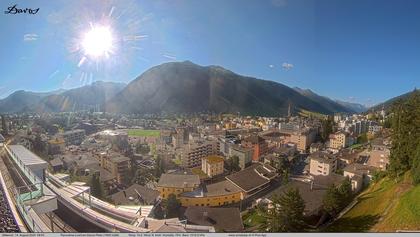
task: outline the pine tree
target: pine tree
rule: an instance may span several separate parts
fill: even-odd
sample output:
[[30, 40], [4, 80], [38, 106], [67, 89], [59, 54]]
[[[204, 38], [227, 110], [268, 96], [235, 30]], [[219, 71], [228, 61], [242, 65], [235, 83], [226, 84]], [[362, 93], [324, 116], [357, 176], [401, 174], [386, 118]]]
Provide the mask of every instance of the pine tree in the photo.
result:
[[[389, 172], [392, 177], [398, 177], [410, 169], [412, 169], [412, 173], [415, 174], [415, 170], [417, 170], [418, 163], [420, 158], [417, 154], [417, 150], [420, 145], [420, 91], [416, 90], [406, 99], [399, 101], [392, 106], [392, 114], [393, 114], [391, 123], [392, 131], [392, 146], [390, 160]], [[413, 182], [414, 181], [414, 174], [413, 177]]]
[[102, 198], [103, 196], [103, 191], [102, 186], [100, 182], [100, 175], [96, 173], [91, 176], [91, 195], [92, 195], [98, 198]]
[[177, 199], [175, 195], [176, 194], [171, 194], [168, 197], [167, 201], [166, 199], [166, 218], [172, 218], [177, 217], [179, 212], [178, 211], [181, 205], [179, 201]]
[[336, 186], [335, 185], [331, 185], [328, 189], [324, 196], [323, 201], [323, 208], [326, 212], [332, 216], [334, 216], [339, 212], [340, 208], [340, 193]]
[[303, 199], [302, 199], [298, 190], [294, 188], [292, 188], [287, 191], [281, 196], [274, 196], [272, 199], [272, 207], [266, 210], [262, 208], [258, 209], [259, 214], [263, 216], [264, 218], [263, 222], [260, 228], [262, 231], [275, 232], [297, 232], [302, 231], [305, 226], [303, 214], [305, 206]]

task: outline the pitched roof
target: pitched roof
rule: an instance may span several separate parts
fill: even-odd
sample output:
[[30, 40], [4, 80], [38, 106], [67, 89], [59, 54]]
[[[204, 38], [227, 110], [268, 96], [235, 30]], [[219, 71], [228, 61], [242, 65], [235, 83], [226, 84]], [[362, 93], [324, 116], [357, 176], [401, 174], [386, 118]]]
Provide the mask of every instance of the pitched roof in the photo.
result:
[[241, 232], [244, 228], [240, 214], [239, 208], [216, 208], [208, 207], [192, 206], [187, 208], [184, 214], [187, 219], [188, 223], [199, 225], [214, 226], [216, 230], [230, 232]]
[[[156, 199], [159, 195], [159, 192], [155, 190], [146, 187], [138, 184], [134, 184], [124, 190], [111, 195], [111, 199], [113, 200], [116, 205], [123, 205], [144, 204], [153, 204]], [[131, 197], [134, 199], [130, 200], [130, 198]], [[140, 193], [140, 198], [139, 196]]]
[[199, 185], [200, 184], [200, 180], [198, 175], [177, 174], [162, 174], [162, 175], [159, 180], [158, 185], [158, 186], [163, 187], [176, 187], [174, 188], [181, 187], [185, 187], [183, 186], [190, 187], [194, 187]]
[[271, 179], [277, 176], [277, 174], [270, 171], [264, 168], [262, 164], [253, 164], [245, 169], [228, 176], [225, 178], [232, 182], [243, 190], [247, 192], [251, 191], [270, 182], [270, 178]]

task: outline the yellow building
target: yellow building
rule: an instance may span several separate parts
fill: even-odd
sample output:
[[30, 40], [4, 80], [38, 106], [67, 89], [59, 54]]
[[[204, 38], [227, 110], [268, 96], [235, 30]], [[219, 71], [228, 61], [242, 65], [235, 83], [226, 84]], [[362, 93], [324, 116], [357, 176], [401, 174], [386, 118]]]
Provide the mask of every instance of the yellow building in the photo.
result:
[[182, 206], [209, 206], [213, 207], [226, 205], [239, 202], [243, 199], [243, 194], [241, 189], [236, 186], [229, 180], [224, 181], [208, 185], [207, 185], [205, 189], [200, 188], [191, 192], [182, 193], [179, 197]]
[[160, 196], [164, 199], [169, 198], [167, 197], [171, 194], [175, 194], [177, 198], [178, 198], [181, 193], [187, 192], [191, 192], [195, 190], [199, 187], [200, 183], [200, 180], [198, 175], [175, 174], [162, 174], [157, 185], [157, 188], [160, 193]]
[[218, 156], [212, 155], [214, 156], [209, 156], [202, 159], [202, 171], [210, 177], [210, 178], [218, 175], [223, 174], [224, 170], [224, 158], [220, 156]]
[[342, 148], [346, 147], [347, 141], [346, 142], [347, 136], [347, 134], [343, 132], [338, 132], [334, 134], [331, 134], [330, 137], [330, 148], [334, 149], [339, 150]]

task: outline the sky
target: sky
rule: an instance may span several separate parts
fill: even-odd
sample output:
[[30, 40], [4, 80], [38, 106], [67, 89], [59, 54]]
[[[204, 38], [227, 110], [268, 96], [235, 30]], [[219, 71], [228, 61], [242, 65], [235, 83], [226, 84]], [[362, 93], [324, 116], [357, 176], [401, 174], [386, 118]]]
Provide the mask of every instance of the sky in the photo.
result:
[[[308, 88], [319, 94], [335, 99], [372, 105], [412, 90], [420, 85], [420, 1], [414, 0], [259, 0], [161, 0], [147, 1], [123, 0], [115, 1], [105, 0], [75, 1], [59, 0], [54, 1], [38, 0], [1, 0], [0, 5], [0, 99], [17, 90], [49, 91], [61, 88], [67, 89], [82, 86], [98, 80], [123, 82], [128, 83], [150, 68], [165, 62], [188, 60], [200, 65], [219, 65], [239, 74], [277, 82], [293, 87]], [[83, 43], [89, 30], [101, 26], [107, 27], [112, 35], [112, 48], [105, 56], [93, 57], [87, 54]], [[5, 14], [14, 5], [20, 9], [39, 9], [36, 14], [21, 13], [17, 14]]]

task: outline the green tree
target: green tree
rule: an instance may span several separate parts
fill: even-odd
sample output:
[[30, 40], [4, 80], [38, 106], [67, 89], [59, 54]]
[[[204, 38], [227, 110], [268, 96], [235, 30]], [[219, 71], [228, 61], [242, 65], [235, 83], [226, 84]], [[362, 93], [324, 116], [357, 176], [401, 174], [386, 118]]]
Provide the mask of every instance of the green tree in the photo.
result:
[[155, 177], [159, 178], [165, 171], [165, 166], [164, 161], [160, 155], [158, 155], [156, 159], [156, 163], [155, 167], [154, 172]]
[[413, 183], [417, 185], [418, 184], [420, 184], [420, 145], [418, 145], [417, 148], [416, 152], [416, 156], [415, 156], [411, 170], [411, 174], [413, 178]]
[[136, 146], [136, 152], [144, 155], [148, 154], [150, 152], [150, 148], [147, 144], [137, 143]]
[[323, 142], [327, 141], [329, 137], [329, 135], [333, 132], [333, 128], [334, 124], [333, 118], [332, 116], [328, 116], [326, 119], [322, 120], [322, 125], [321, 138]]
[[335, 216], [340, 210], [341, 203], [340, 199], [340, 195], [341, 196], [339, 191], [335, 185], [331, 185], [326, 192], [323, 199], [323, 208], [326, 212], [332, 216]]
[[241, 169], [239, 165], [239, 157], [235, 155], [236, 156], [232, 156], [227, 159], [226, 159], [225, 163], [227, 171], [228, 169], [231, 172], [238, 171], [242, 170]]
[[102, 198], [103, 196], [103, 191], [102, 186], [100, 182], [100, 177], [99, 173], [96, 173], [91, 176], [90, 188], [91, 186], [91, 195], [92, 195], [98, 198]]
[[163, 219], [164, 217], [165, 211], [164, 213], [163, 209], [161, 205], [158, 205], [154, 210], [154, 217], [157, 219]]
[[338, 189], [338, 191], [340, 195], [340, 200], [339, 198], [340, 204], [340, 209], [344, 208], [346, 206], [351, 202], [353, 195], [352, 188], [352, 184], [349, 178], [350, 177], [346, 177]]
[[366, 133], [364, 133], [360, 135], [357, 137], [357, 143], [359, 144], [363, 144], [367, 142], [368, 142], [368, 138]]
[[282, 195], [280, 196], [274, 196], [272, 202], [272, 208], [268, 209], [264, 209], [260, 208], [258, 210], [260, 215], [264, 216], [263, 222], [261, 226], [261, 231], [276, 232], [297, 232], [301, 231], [305, 226], [304, 218], [303, 214], [305, 206], [305, 204], [297, 188], [291, 188]]
[[175, 195], [176, 194], [169, 194], [169, 195], [166, 201], [166, 206], [165, 210], [166, 218], [173, 218], [177, 217], [179, 212], [178, 211], [181, 206], [180, 202], [177, 199]]
[[[418, 163], [420, 158], [418, 155], [417, 150], [420, 145], [420, 91], [415, 89], [407, 99], [404, 99], [397, 102], [392, 106], [391, 113], [393, 114], [391, 122], [392, 133], [391, 137], [392, 141], [392, 145], [390, 159], [389, 174], [393, 177], [398, 177], [407, 171], [411, 169], [413, 174], [418, 168]], [[414, 182], [416, 180], [415, 175], [412, 176]]]

